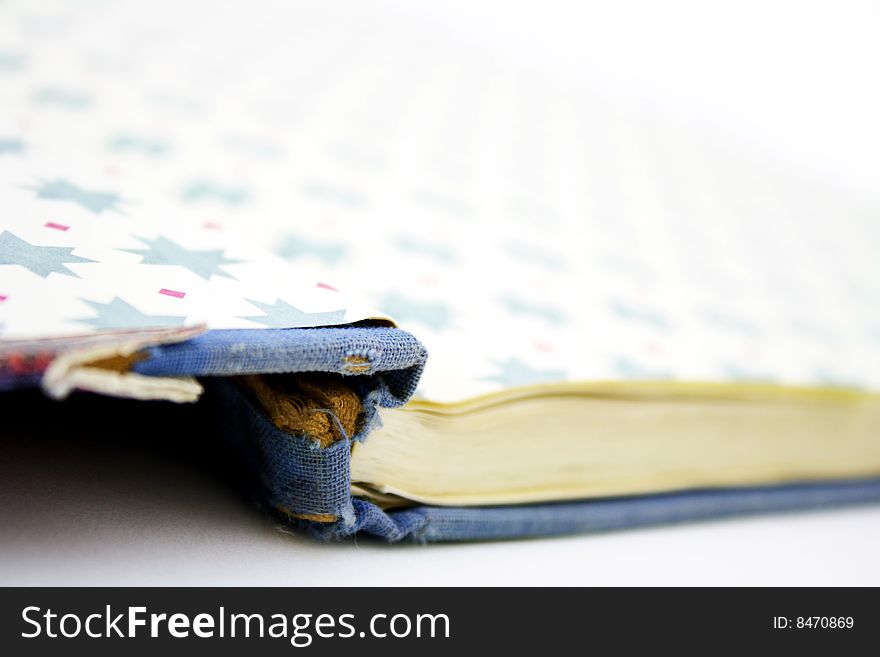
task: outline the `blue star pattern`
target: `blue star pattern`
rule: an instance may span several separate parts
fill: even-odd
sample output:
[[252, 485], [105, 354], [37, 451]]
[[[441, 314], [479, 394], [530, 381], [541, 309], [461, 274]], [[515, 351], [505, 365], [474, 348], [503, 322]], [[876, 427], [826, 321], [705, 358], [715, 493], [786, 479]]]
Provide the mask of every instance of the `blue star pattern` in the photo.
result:
[[659, 313], [646, 308], [637, 307], [616, 299], [613, 299], [608, 302], [609, 309], [619, 318], [628, 321], [636, 322], [647, 325], [656, 329], [669, 329], [669, 323], [665, 316]]
[[268, 304], [248, 299], [247, 301], [261, 310], [265, 314], [261, 316], [248, 316], [240, 318], [271, 328], [300, 328], [333, 325], [344, 323], [345, 309], [335, 311], [310, 313], [302, 311], [294, 306], [280, 299], [276, 299], [274, 303]]
[[824, 386], [831, 387], [857, 389], [862, 387], [857, 380], [847, 377], [842, 377], [835, 372], [831, 371], [823, 367], [817, 367], [814, 373], [815, 380]]
[[311, 182], [304, 185], [302, 189], [308, 195], [323, 200], [328, 201], [352, 208], [356, 208], [364, 205], [364, 200], [362, 195], [355, 190], [344, 186], [329, 184], [322, 182]]
[[96, 261], [83, 257], [72, 255], [73, 247], [40, 246], [31, 244], [4, 230], [0, 235], [0, 265], [19, 265], [46, 279], [52, 272], [78, 278], [79, 276], [64, 265], [75, 263], [95, 263]]
[[264, 160], [276, 160], [279, 156], [280, 150], [278, 146], [270, 141], [253, 140], [236, 136], [230, 136], [223, 140], [224, 145], [231, 150], [255, 157]]
[[768, 373], [753, 370], [736, 363], [729, 362], [722, 365], [722, 368], [727, 379], [735, 381], [755, 382], [772, 383], [776, 381], [776, 377]]
[[184, 188], [182, 196], [183, 200], [189, 202], [195, 202], [209, 200], [213, 200], [221, 202], [229, 206], [238, 206], [247, 202], [250, 198], [250, 193], [242, 187], [226, 186], [203, 180], [198, 180], [190, 183]]
[[560, 270], [564, 268], [564, 261], [559, 255], [547, 250], [536, 247], [528, 244], [516, 242], [512, 242], [507, 245], [506, 249], [512, 258], [518, 260], [532, 263], [549, 269]]
[[422, 302], [397, 293], [389, 293], [382, 297], [380, 307], [396, 319], [402, 322], [417, 322], [439, 331], [448, 328], [452, 322], [452, 310], [447, 304], [440, 302]]
[[108, 142], [108, 147], [111, 151], [120, 152], [129, 152], [138, 153], [153, 157], [159, 157], [167, 155], [171, 149], [168, 143], [160, 139], [155, 139], [140, 137], [126, 133], [121, 133], [112, 137]]
[[27, 57], [23, 54], [9, 51], [0, 51], [0, 71], [11, 72], [17, 72], [23, 69], [27, 61]]
[[144, 255], [141, 264], [170, 265], [184, 267], [207, 281], [214, 275], [230, 278], [235, 278], [219, 267], [242, 262], [238, 260], [225, 258], [223, 250], [192, 250], [184, 248], [164, 237], [160, 236], [154, 240], [138, 238], [149, 247], [142, 249], [119, 249], [133, 254]]
[[0, 138], [0, 154], [12, 153], [13, 154], [20, 154], [24, 152], [24, 143], [21, 139], [7, 138]]
[[470, 209], [467, 204], [457, 198], [453, 197], [426, 191], [421, 191], [413, 194], [413, 202], [422, 207], [439, 211], [445, 214], [457, 217], [463, 217], [470, 213]]
[[310, 241], [296, 235], [290, 235], [283, 242], [276, 252], [280, 257], [291, 259], [307, 256], [315, 257], [331, 265], [342, 261], [348, 253], [348, 249], [344, 244], [329, 242], [320, 242]]
[[33, 101], [38, 104], [45, 105], [53, 105], [66, 109], [76, 111], [82, 111], [88, 109], [92, 103], [91, 97], [87, 94], [65, 89], [53, 87], [46, 87], [36, 92], [33, 96]]
[[406, 236], [400, 236], [395, 241], [396, 246], [402, 250], [417, 255], [429, 257], [442, 263], [449, 264], [455, 263], [458, 259], [458, 255], [454, 249], [432, 242], [419, 240]]
[[751, 337], [756, 338], [760, 336], [761, 331], [753, 322], [725, 313], [709, 309], [704, 311], [702, 314], [703, 319], [713, 327], [723, 331], [732, 331], [747, 337]]
[[560, 224], [560, 216], [549, 206], [529, 198], [520, 197], [511, 200], [509, 206], [511, 217], [516, 221], [546, 228], [548, 226], [554, 226]]
[[81, 299], [85, 303], [90, 306], [97, 314], [93, 317], [74, 320], [80, 323], [87, 324], [99, 329], [131, 329], [172, 326], [182, 326], [185, 320], [186, 316], [158, 315], [150, 315], [144, 313], [118, 297], [115, 297], [107, 304]]
[[489, 376], [483, 376], [481, 380], [494, 382], [506, 387], [511, 387], [558, 381], [564, 381], [567, 377], [567, 373], [563, 370], [532, 368], [515, 356], [502, 361], [492, 360], [493, 365], [497, 368], [497, 372]]
[[77, 204], [88, 211], [99, 214], [106, 210], [119, 211], [118, 204], [122, 201], [117, 194], [111, 192], [97, 191], [82, 188], [64, 179], [55, 179], [41, 184], [34, 188], [36, 192], [37, 198], [48, 200], [69, 201]]
[[671, 378], [671, 373], [667, 371], [658, 369], [651, 369], [632, 359], [624, 356], [619, 356], [614, 363], [618, 375], [626, 379], [641, 380], [662, 380]]
[[537, 317], [553, 324], [562, 324], [565, 320], [565, 315], [557, 308], [551, 306], [540, 304], [527, 302], [517, 297], [508, 295], [500, 299], [500, 303], [512, 314]]

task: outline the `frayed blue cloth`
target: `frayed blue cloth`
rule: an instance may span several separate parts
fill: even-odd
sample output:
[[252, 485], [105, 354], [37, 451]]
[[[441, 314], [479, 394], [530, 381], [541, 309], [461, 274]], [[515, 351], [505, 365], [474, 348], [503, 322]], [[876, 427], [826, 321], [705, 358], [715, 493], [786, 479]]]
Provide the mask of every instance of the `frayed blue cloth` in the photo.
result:
[[153, 376], [230, 376], [235, 375], [310, 372], [326, 372], [352, 376], [378, 375], [372, 382], [382, 397], [376, 401], [383, 406], [392, 407], [402, 405], [414, 393], [427, 358], [427, 351], [415, 337], [401, 329], [380, 327], [325, 327], [320, 328], [213, 330], [187, 341], [151, 347], [142, 352], [146, 357], [133, 366], [133, 372]]
[[303, 435], [294, 435], [278, 429], [257, 406], [234, 382], [222, 379], [206, 379], [204, 383], [208, 400], [216, 409], [214, 414], [224, 434], [237, 448], [258, 484], [260, 500], [273, 509], [289, 515], [310, 516], [332, 516], [338, 519], [337, 526], [352, 526], [355, 522], [355, 514], [350, 491], [350, 439], [340, 440], [323, 450], [317, 441]]
[[[365, 438], [378, 421], [378, 408], [400, 406], [408, 400], [415, 390], [427, 357], [424, 347], [409, 333], [395, 328], [346, 328], [240, 330], [212, 331], [189, 341], [150, 348], [134, 370], [141, 374], [158, 376], [195, 375], [201, 376], [209, 402], [214, 404], [223, 430], [241, 450], [247, 463], [258, 479], [263, 499], [270, 507], [290, 516], [334, 516], [338, 521], [332, 524], [345, 533], [355, 526], [357, 518], [350, 492], [350, 473], [349, 464], [351, 444]], [[288, 433], [276, 427], [245, 391], [227, 377], [232, 375], [325, 372], [342, 375], [361, 400], [364, 412], [359, 433], [322, 448], [312, 437]]]
[[354, 500], [356, 520], [354, 527], [330, 526], [309, 523], [312, 532], [324, 539], [338, 538], [356, 532], [374, 535], [391, 542], [407, 541], [419, 543], [508, 539], [596, 532], [715, 519], [735, 516], [827, 508], [846, 505], [880, 503], [880, 479], [726, 489], [700, 490], [655, 495], [521, 506], [468, 508], [419, 507], [387, 512], [364, 500]]

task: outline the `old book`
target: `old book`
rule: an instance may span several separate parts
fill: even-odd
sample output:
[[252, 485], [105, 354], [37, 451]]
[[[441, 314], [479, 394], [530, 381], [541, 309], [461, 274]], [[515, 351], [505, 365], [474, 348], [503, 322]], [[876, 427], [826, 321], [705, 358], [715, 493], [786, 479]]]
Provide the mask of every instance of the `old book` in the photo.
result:
[[[350, 21], [332, 20], [320, 10], [297, 15], [296, 25], [259, 19], [244, 2], [208, 16], [161, 1], [139, 10], [83, 8], [50, 23], [63, 33], [52, 39], [33, 39], [33, 22], [6, 20], [0, 70], [0, 388], [37, 386], [59, 400], [78, 389], [116, 396], [207, 404], [254, 471], [268, 508], [324, 538], [366, 532], [392, 540], [465, 540], [593, 530], [880, 499], [880, 237], [874, 204], [700, 127], [594, 93], [576, 83], [497, 61], [422, 24], [351, 7]], [[323, 57], [302, 56], [317, 44], [337, 44]], [[198, 21], [200, 49], [192, 49], [188, 26]], [[261, 39], [229, 39], [252, 27]]]

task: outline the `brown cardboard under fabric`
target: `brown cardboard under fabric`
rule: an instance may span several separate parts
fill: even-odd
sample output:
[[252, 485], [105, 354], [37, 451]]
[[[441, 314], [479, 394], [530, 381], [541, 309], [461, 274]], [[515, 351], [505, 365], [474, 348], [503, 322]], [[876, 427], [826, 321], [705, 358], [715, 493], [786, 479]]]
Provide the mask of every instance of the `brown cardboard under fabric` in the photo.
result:
[[273, 424], [288, 433], [304, 435], [319, 442], [322, 448], [328, 447], [345, 436], [353, 436], [357, 432], [363, 409], [358, 396], [341, 379], [340, 375], [317, 373], [307, 375], [287, 376], [247, 376], [237, 377], [238, 381], [252, 393]]

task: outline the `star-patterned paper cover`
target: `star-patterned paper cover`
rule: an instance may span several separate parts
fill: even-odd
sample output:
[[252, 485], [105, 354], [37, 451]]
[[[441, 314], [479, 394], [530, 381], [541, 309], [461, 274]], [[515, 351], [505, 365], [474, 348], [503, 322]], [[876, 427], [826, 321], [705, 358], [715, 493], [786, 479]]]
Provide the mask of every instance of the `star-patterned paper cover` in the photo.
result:
[[765, 152], [639, 106], [594, 94], [561, 74], [536, 72], [381, 4], [262, 2], [59, 2], [7, 2], [0, 14], [0, 337], [28, 338], [143, 326], [271, 327], [336, 324], [366, 317], [331, 288], [356, 291], [419, 337], [431, 353], [419, 394], [436, 401], [455, 401], [520, 385], [571, 380], [670, 379], [880, 387], [880, 213], [876, 206], [779, 166]]
[[[152, 207], [133, 190], [130, 196], [82, 187], [62, 177], [45, 179], [35, 172], [48, 169], [19, 157], [1, 162], [4, 213], [0, 235], [0, 266], [2, 270], [2, 337], [9, 340], [77, 336], [99, 330], [116, 330], [205, 324], [208, 328], [279, 328], [336, 325], [385, 316], [353, 302], [332, 285], [312, 276], [308, 267], [298, 268], [245, 240], [238, 240], [211, 225], [191, 225], [177, 208]], [[137, 207], [121, 209], [123, 199]], [[37, 181], [31, 187], [21, 181]]]

